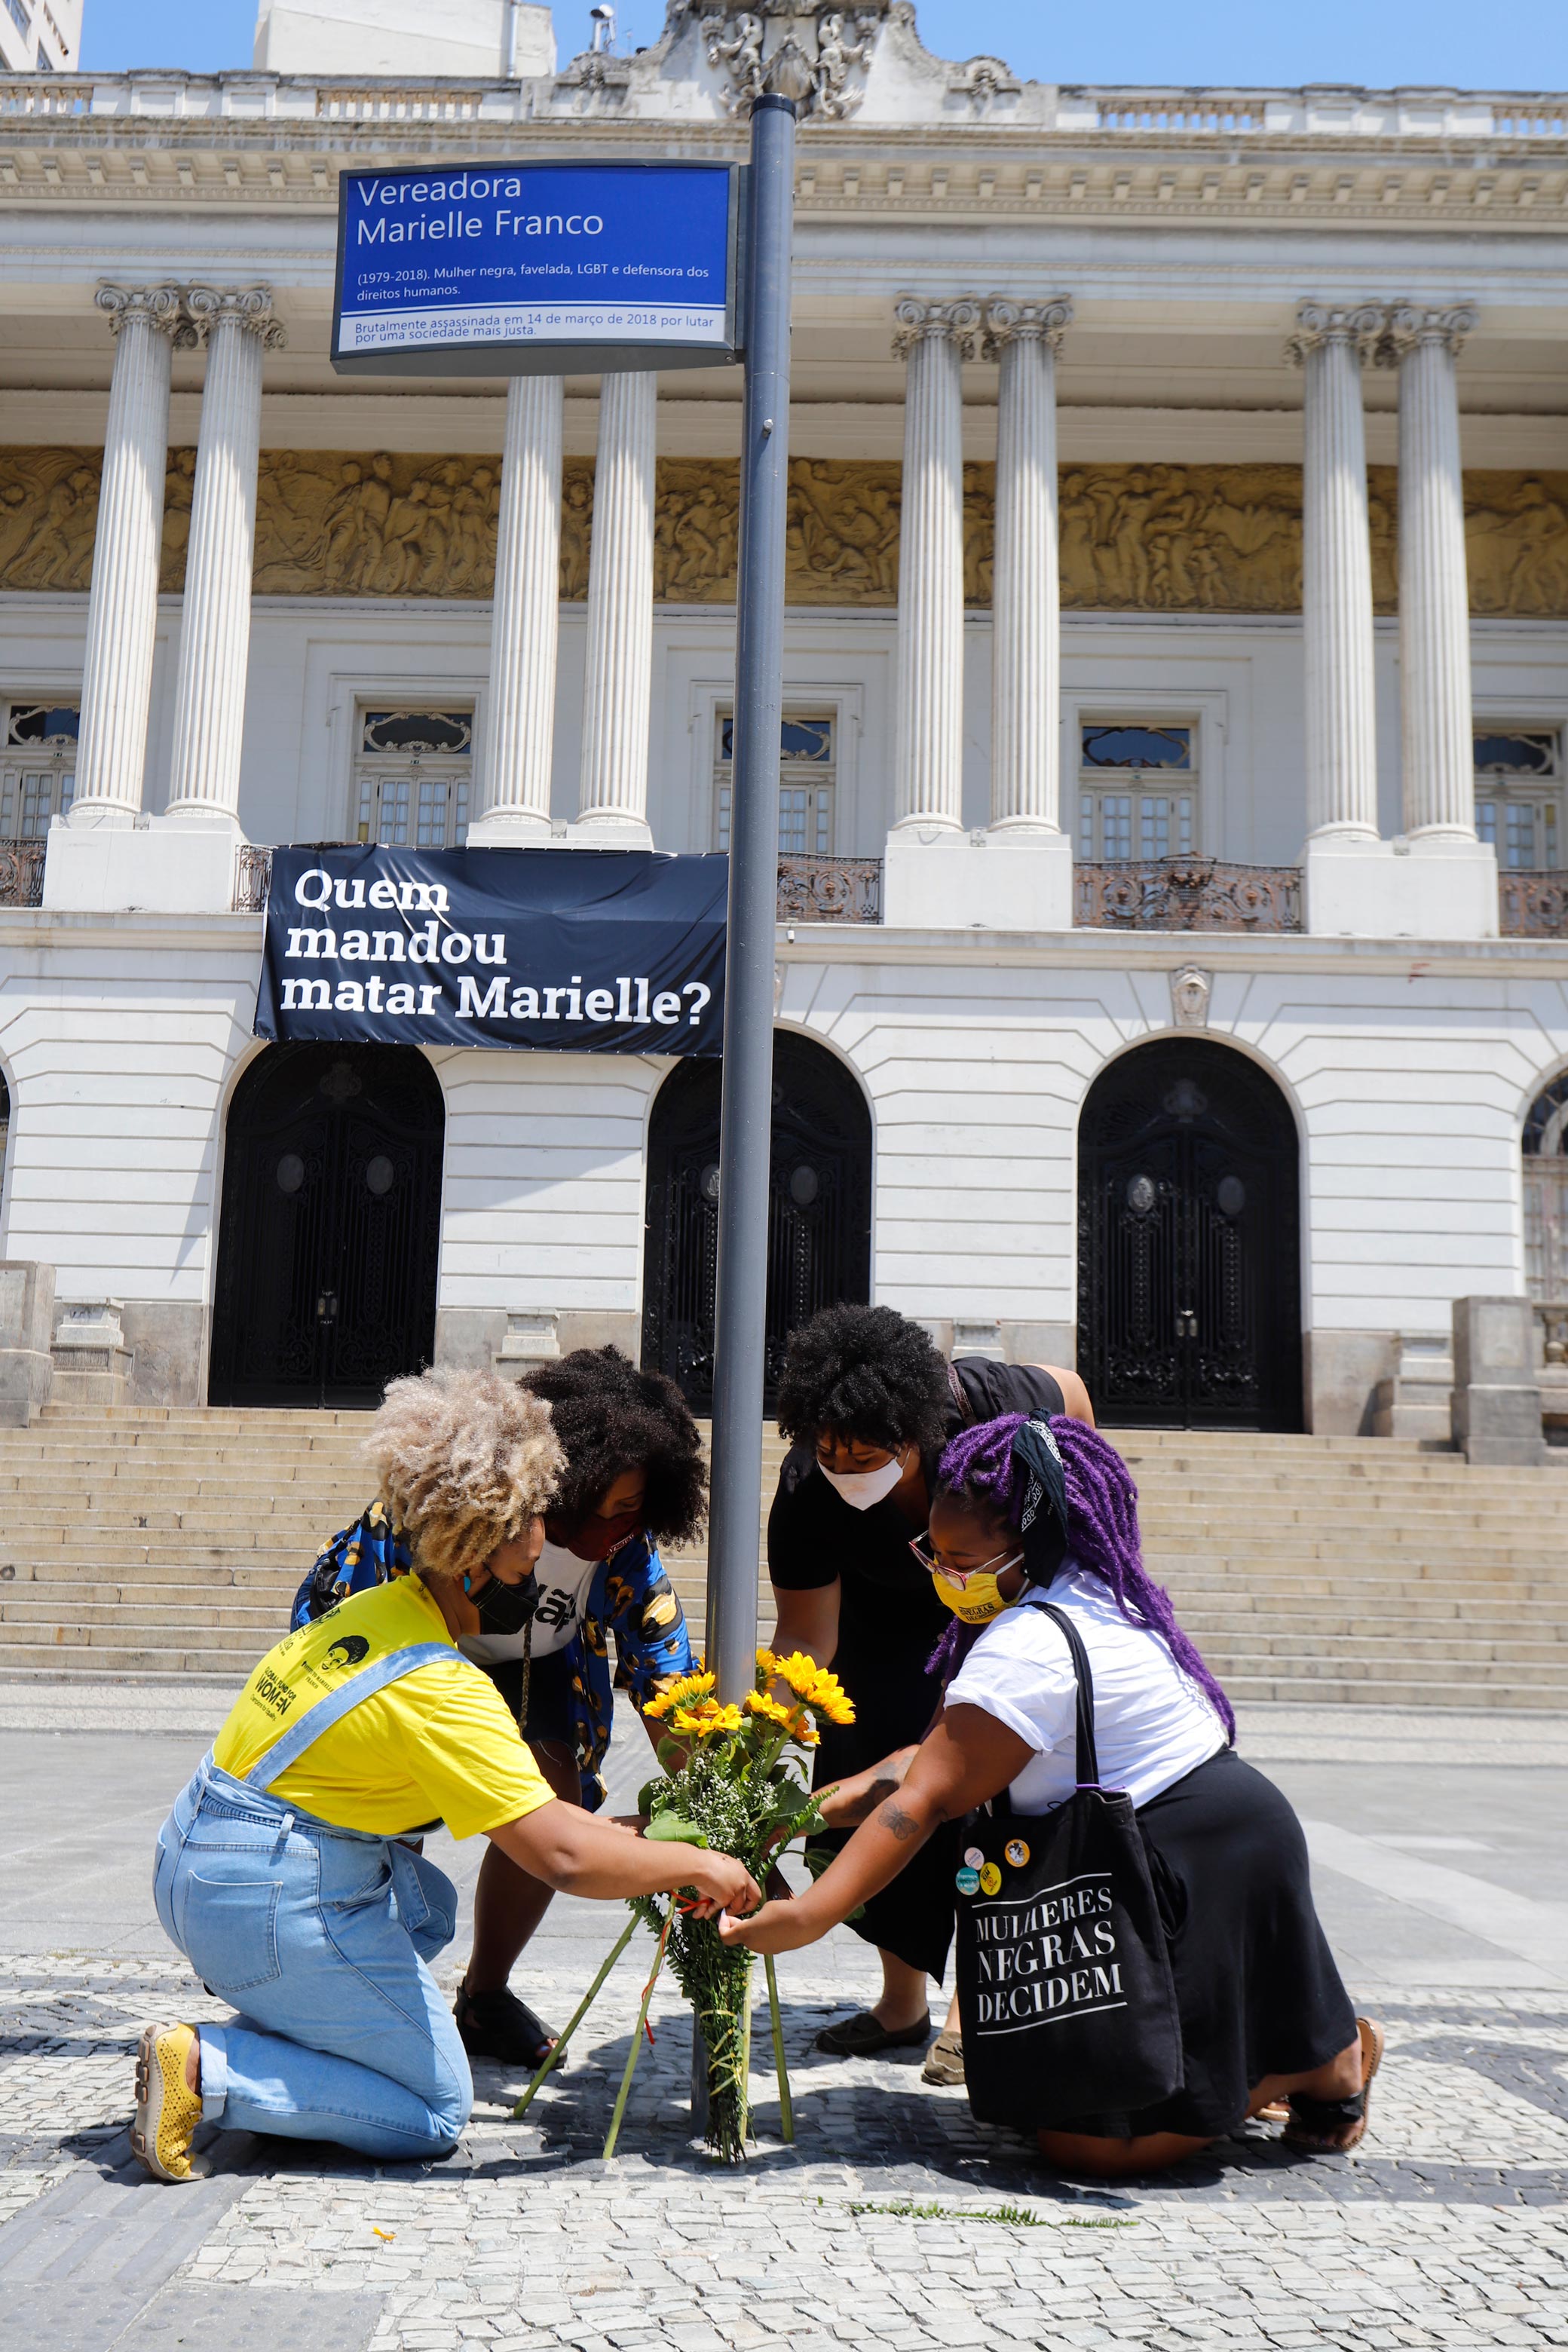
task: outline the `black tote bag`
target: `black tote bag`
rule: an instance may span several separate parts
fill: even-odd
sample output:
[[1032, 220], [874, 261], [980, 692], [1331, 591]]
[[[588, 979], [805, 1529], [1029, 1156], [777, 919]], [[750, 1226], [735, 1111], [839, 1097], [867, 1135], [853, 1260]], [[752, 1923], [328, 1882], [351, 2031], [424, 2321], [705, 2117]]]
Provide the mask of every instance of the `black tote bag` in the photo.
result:
[[1067, 1613], [1050, 1603], [1036, 1602], [1067, 1638], [1077, 1678], [1077, 1790], [1072, 1797], [1043, 1817], [1016, 1815], [1005, 1794], [966, 1823], [958, 1897], [957, 1982], [965, 2076], [972, 2110], [981, 2120], [1031, 2130], [1085, 2115], [1139, 2110], [1169, 2096], [1183, 2085], [1184, 2062], [1174, 1982], [1145, 1846], [1129, 1795], [1099, 1787], [1090, 1667], [1081, 1639]]

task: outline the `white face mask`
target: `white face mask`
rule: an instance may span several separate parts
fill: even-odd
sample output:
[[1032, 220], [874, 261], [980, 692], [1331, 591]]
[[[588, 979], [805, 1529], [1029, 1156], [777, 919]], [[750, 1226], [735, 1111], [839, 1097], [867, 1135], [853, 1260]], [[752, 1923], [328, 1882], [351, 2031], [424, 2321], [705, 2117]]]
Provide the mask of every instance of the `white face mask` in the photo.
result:
[[896, 1455], [877, 1470], [863, 1473], [843, 1474], [831, 1471], [819, 1462], [817, 1466], [835, 1491], [853, 1508], [862, 1511], [868, 1509], [891, 1494], [904, 1475], [904, 1463]]

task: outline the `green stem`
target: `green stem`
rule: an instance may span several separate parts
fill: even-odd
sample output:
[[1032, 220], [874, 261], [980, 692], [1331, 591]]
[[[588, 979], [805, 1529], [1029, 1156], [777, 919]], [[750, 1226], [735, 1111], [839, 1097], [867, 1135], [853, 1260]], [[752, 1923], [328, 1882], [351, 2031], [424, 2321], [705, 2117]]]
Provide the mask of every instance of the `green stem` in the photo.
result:
[[772, 1954], [764, 1954], [764, 1963], [771, 2017], [773, 2042], [781, 2112], [781, 2134], [785, 2144], [793, 2144], [795, 2139], [793, 2105], [786, 2067], [784, 2037], [773, 1958]]
[[606, 2162], [613, 2157], [636, 2065], [639, 2055], [651, 1996], [661, 1969], [674, 1909], [672, 1897], [671, 1910], [659, 1938], [653, 1969], [644, 1990], [634, 2034], [604, 2150], [604, 2158]]
[[629, 1920], [625, 1930], [604, 1962], [588, 1990], [563, 2032], [558, 2036], [513, 2110], [514, 2120], [521, 2118], [549, 2074], [563, 2058], [569, 2042], [606, 1980], [615, 1964], [626, 1948], [638, 1923], [636, 1914]]

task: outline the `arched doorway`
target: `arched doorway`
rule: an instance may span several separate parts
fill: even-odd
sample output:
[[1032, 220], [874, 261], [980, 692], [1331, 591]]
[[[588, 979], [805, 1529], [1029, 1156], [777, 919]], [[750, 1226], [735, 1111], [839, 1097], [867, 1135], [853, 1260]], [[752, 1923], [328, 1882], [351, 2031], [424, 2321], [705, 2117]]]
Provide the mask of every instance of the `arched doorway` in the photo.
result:
[[1568, 1298], [1568, 1073], [1563, 1073], [1537, 1097], [1526, 1119], [1521, 1140], [1526, 1285], [1530, 1296], [1536, 1300], [1557, 1304]]
[[[828, 1051], [796, 1033], [775, 1032], [768, 1247], [766, 1394], [770, 1408], [790, 1333], [826, 1303], [869, 1298], [872, 1123], [855, 1078]], [[695, 1058], [680, 1063], [665, 1082], [653, 1108], [648, 1156], [643, 1337], [644, 1365], [672, 1375], [696, 1411], [711, 1410], [721, 1063]]]
[[243, 1075], [228, 1112], [209, 1391], [212, 1404], [374, 1406], [390, 1379], [426, 1366], [433, 1355], [444, 1129], [442, 1089], [427, 1060], [415, 1047], [285, 1044], [268, 1048]]
[[1114, 1424], [1297, 1430], [1302, 1425], [1298, 1139], [1290, 1109], [1275, 1082], [1237, 1051], [1206, 1039], [1170, 1039], [1135, 1049], [1109, 1066], [1089, 1090], [1079, 1126], [1079, 1365], [1100, 1419]]

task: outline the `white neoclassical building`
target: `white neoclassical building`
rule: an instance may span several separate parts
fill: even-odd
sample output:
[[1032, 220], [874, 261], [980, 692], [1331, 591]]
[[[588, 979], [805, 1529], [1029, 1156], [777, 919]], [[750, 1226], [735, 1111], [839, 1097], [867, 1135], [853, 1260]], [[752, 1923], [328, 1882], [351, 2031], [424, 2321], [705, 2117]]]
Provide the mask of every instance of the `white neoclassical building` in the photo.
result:
[[1452, 1300], [1531, 1292], [1555, 1354], [1568, 1302], [1568, 99], [1438, 90], [1138, 90], [1019, 83], [1001, 58], [930, 56], [907, 0], [752, 14], [718, 0], [673, 0], [655, 47], [556, 60], [548, 9], [470, 0], [433, 41], [286, 0], [264, 8], [251, 72], [0, 75], [0, 1066], [8, 1107], [0, 1256], [55, 1267], [58, 1365], [89, 1361], [144, 1400], [357, 1399], [422, 1355], [498, 1362], [612, 1338], [705, 1391], [718, 1153], [715, 1066], [569, 1054], [263, 1047], [251, 1034], [269, 845], [721, 848], [727, 840], [740, 382], [732, 370], [525, 381], [336, 377], [328, 361], [339, 173], [390, 164], [743, 154], [745, 103], [774, 47], [794, 38], [812, 68], [798, 150], [772, 1257], [774, 1339], [824, 1297], [873, 1296], [927, 1321], [945, 1344], [1080, 1362], [1110, 1419], [1436, 1434], [1445, 1428]]

